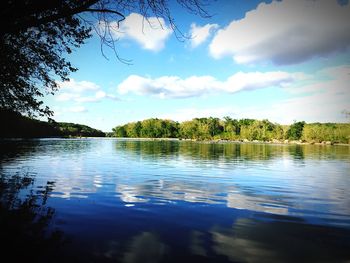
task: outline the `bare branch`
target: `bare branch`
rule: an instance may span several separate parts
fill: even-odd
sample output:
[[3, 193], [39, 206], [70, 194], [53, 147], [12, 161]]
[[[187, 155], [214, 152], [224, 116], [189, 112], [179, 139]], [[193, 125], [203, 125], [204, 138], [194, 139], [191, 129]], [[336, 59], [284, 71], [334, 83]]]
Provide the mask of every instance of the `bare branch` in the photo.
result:
[[121, 13], [117, 11], [108, 9], [97, 9], [89, 8], [84, 11], [90, 12], [107, 13], [117, 14], [118, 15], [122, 17], [122, 18], [117, 21], [118, 25], [119, 28], [119, 23], [124, 20], [125, 20], [125, 16]]

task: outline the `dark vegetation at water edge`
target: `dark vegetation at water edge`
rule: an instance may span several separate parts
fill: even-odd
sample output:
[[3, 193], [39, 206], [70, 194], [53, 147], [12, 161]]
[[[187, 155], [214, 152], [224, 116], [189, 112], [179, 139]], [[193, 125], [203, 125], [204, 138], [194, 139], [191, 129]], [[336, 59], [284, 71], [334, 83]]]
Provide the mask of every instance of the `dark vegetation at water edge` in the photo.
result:
[[104, 137], [105, 133], [99, 130], [90, 127], [85, 125], [71, 123], [48, 121], [50, 122], [41, 121], [27, 117], [23, 116], [19, 113], [4, 109], [0, 109], [0, 122], [2, 123], [2, 127], [0, 130], [0, 138], [27, 138], [50, 137], [71, 137], [69, 136], [78, 137]]
[[59, 122], [54, 124], [57, 129], [59, 129], [61, 136], [71, 136], [90, 137], [105, 137], [105, 133], [100, 130], [95, 129], [85, 125], [80, 124], [61, 122]]
[[265, 120], [245, 119], [233, 119], [229, 117], [222, 119], [210, 117], [208, 118], [196, 118], [190, 121], [185, 121], [180, 123], [170, 120], [158, 119], [154, 118], [141, 121], [128, 123], [114, 128], [112, 135], [116, 137], [147, 138], [173, 138], [203, 140], [215, 140], [219, 139], [224, 140], [275, 141], [300, 141], [312, 143], [319, 143], [323, 142], [334, 143], [350, 143], [350, 123], [314, 123], [296, 122], [291, 125], [282, 125]]

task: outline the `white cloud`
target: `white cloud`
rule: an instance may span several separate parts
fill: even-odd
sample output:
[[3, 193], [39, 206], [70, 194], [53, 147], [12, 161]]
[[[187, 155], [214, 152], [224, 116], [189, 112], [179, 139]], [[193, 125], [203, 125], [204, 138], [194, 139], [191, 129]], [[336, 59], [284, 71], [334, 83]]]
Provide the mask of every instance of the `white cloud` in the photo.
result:
[[[308, 122], [346, 122], [346, 117], [341, 113], [345, 109], [350, 109], [350, 66], [340, 66], [338, 67], [328, 68], [315, 73], [318, 79], [314, 79], [311, 83], [293, 88], [293, 85], [284, 90], [295, 96], [267, 105], [253, 105], [248, 102], [243, 106], [236, 107], [234, 106], [227, 106], [207, 108], [202, 108], [195, 107], [179, 109], [168, 114], [161, 115], [162, 118], [167, 118], [179, 121], [189, 120], [196, 117], [217, 117], [221, 118], [225, 116], [230, 116], [234, 118], [245, 118], [266, 119], [283, 124], [289, 124], [296, 120], [304, 120]], [[294, 93], [296, 88], [299, 93]]]
[[57, 83], [60, 89], [63, 90], [76, 93], [81, 93], [85, 91], [95, 91], [100, 89], [100, 87], [96, 84], [92, 82], [86, 81], [76, 81], [73, 79], [68, 80], [70, 81], [63, 81], [65, 82], [59, 81], [57, 81]]
[[320, 0], [316, 1], [304, 0], [285, 0], [283, 1], [274, 1], [269, 4], [262, 3], [254, 10], [248, 12], [244, 18], [240, 20], [231, 22], [226, 28], [219, 30], [213, 39], [210, 45], [210, 53], [215, 58], [220, 58], [226, 56], [232, 56], [237, 63], [250, 63], [267, 61], [271, 61], [276, 64], [281, 65], [293, 64], [302, 62], [314, 57], [325, 56], [332, 53], [346, 50], [350, 44], [350, 5], [339, 5], [336, 0]]
[[130, 39], [134, 40], [140, 44], [142, 48], [154, 51], [158, 51], [164, 48], [165, 42], [172, 33], [172, 29], [167, 26], [163, 18], [150, 17], [146, 18], [139, 14], [135, 13], [131, 13], [123, 21], [119, 23], [119, 29], [117, 22], [113, 22], [109, 24], [115, 37], [121, 39]]
[[217, 81], [213, 77], [209, 76], [203, 76], [199, 77], [193, 76], [186, 79], [182, 79], [176, 76], [165, 76], [155, 79], [142, 77], [137, 75], [132, 75], [119, 84], [118, 89], [121, 94], [132, 92], [138, 95], [156, 95], [162, 98], [180, 98], [196, 96], [206, 93], [211, 89], [217, 85]]
[[73, 100], [79, 98], [79, 94], [73, 93], [61, 93], [57, 95], [56, 98], [57, 101], [68, 101]]
[[[109, 94], [103, 91], [100, 86], [92, 82], [86, 81], [75, 81], [73, 78], [69, 81], [61, 82], [57, 82], [59, 86], [64, 92], [58, 93], [55, 98], [56, 100], [61, 102], [68, 101], [74, 101], [79, 103], [90, 102], [98, 102], [104, 99], [119, 100], [115, 95]], [[94, 95], [90, 94], [95, 91]], [[83, 95], [87, 93], [91, 95]]]
[[191, 46], [194, 48], [205, 42], [212, 32], [219, 27], [217, 24], [206, 24], [204, 27], [198, 26], [194, 23], [191, 24], [190, 35], [191, 39], [190, 40]]
[[272, 72], [248, 72], [250, 73], [239, 72], [229, 77], [225, 83], [223, 83], [222, 88], [225, 91], [233, 93], [242, 90], [254, 90], [260, 88], [264, 88], [273, 86], [277, 86], [282, 87], [293, 82], [298, 79], [302, 78], [303, 76], [301, 73], [293, 74], [281, 71], [276, 71]]
[[96, 92], [95, 96], [97, 99], [101, 99], [106, 97], [108, 95], [103, 91], [100, 91]]
[[65, 111], [76, 113], [81, 113], [89, 111], [84, 107], [82, 106], [75, 106], [73, 107], [67, 108], [67, 110]]
[[76, 102], [82, 103], [97, 102], [101, 100], [99, 99], [94, 96], [81, 96], [83, 97], [79, 97], [72, 99]]
[[161, 98], [182, 98], [199, 96], [213, 92], [223, 92], [221, 91], [232, 93], [244, 90], [250, 90], [274, 86], [279, 86], [281, 87], [299, 78], [301, 74], [292, 74], [280, 71], [273, 72], [251, 72], [249, 73], [239, 72], [231, 76], [226, 81], [220, 81], [211, 76], [193, 76], [183, 79], [177, 76], [165, 76], [153, 79], [148, 77], [143, 77], [136, 75], [132, 75], [119, 84], [118, 89], [121, 94], [125, 94], [131, 92], [140, 95], [155, 95]]
[[115, 100], [119, 100], [117, 97], [111, 94], [107, 94], [107, 93], [101, 90], [99, 91], [97, 91], [94, 96], [85, 96], [74, 98], [73, 99], [74, 101], [83, 103], [84, 102], [98, 102], [106, 98], [108, 99]]

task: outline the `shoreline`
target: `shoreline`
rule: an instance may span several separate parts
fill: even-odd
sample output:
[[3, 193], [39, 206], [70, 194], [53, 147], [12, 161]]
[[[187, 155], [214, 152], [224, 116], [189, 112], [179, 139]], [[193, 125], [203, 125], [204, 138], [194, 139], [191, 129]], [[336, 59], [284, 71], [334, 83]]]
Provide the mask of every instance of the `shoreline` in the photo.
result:
[[16, 140], [21, 141], [19, 140], [44, 139], [116, 139], [131, 140], [154, 141], [177, 141], [182, 142], [180, 141], [200, 143], [215, 144], [227, 144], [231, 143], [238, 144], [260, 144], [281, 145], [309, 145], [332, 146], [350, 146], [350, 144], [344, 143], [335, 143], [330, 141], [316, 142], [311, 142], [291, 140], [279, 140], [265, 141], [253, 140], [251, 141], [246, 139], [238, 140], [216, 139], [196, 139], [174, 138], [161, 138], [129, 137], [95, 137], [85, 136], [87, 137], [81, 136], [71, 136], [67, 137], [26, 137], [20, 138], [16, 137], [12, 138], [0, 138], [0, 141], [7, 140]]
[[350, 146], [350, 144], [340, 143], [334, 143], [330, 141], [316, 142], [291, 141], [287, 140], [283, 141], [276, 140], [270, 141], [263, 141], [255, 140], [251, 141], [246, 139], [240, 140], [227, 140], [223, 139], [213, 140], [206, 140], [186, 139], [178, 139], [181, 140], [188, 141], [214, 143], [231, 143], [252, 144], [262, 144], [283, 145], [311, 145], [332, 146]]
[[222, 143], [223, 144], [227, 143], [246, 144], [263, 144], [286, 145], [310, 145], [333, 146], [350, 146], [350, 144], [342, 143], [334, 143], [330, 141], [316, 142], [307, 142], [291, 140], [287, 140], [281, 141], [282, 140], [263, 141], [255, 140], [251, 141], [246, 139], [240, 140], [213, 139], [203, 139], [205, 140], [197, 139], [172, 138], [155, 138], [133, 137], [104, 137], [107, 138], [118, 139], [133, 140], [156, 141], [184, 141], [202, 143], [214, 144], [218, 144]]

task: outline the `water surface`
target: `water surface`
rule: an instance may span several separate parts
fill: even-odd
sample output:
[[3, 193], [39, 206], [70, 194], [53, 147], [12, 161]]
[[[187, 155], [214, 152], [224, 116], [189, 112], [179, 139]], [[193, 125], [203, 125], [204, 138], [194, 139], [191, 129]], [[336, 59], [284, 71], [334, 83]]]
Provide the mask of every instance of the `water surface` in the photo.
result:
[[217, 144], [175, 141], [155, 141], [123, 139], [43, 139], [39, 140], [6, 140], [0, 142], [0, 232], [6, 244], [0, 246], [2, 255], [9, 255], [14, 259], [22, 257], [40, 262], [282, 262], [321, 262], [346, 262], [350, 260], [350, 147], [340, 146], [246, 144]]

